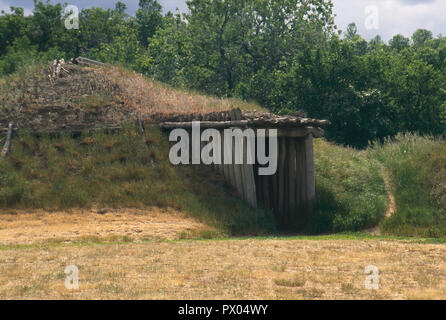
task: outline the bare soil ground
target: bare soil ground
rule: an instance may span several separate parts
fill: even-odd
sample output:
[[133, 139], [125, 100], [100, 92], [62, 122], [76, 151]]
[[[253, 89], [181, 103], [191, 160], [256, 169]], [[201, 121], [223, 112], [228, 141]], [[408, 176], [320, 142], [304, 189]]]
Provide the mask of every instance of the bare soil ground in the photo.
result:
[[25, 211], [21, 210], [17, 211], [7, 210], [0, 211], [0, 244], [4, 245], [11, 244], [33, 244], [53, 242], [94, 241], [109, 241], [113, 240], [136, 241], [158, 239], [170, 240], [196, 233], [210, 228], [172, 209], [162, 209], [154, 207], [146, 210], [138, 209], [107, 209], [75, 210], [68, 212], [46, 212], [41, 210]]
[[[393, 186], [390, 178], [388, 172], [384, 169], [383, 168], [382, 173], [387, 190], [388, 198], [388, 205], [387, 210], [385, 215], [385, 219], [387, 219], [391, 217], [396, 211], [395, 196], [394, 198]], [[379, 227], [379, 226], [366, 230], [366, 232], [372, 235], [382, 235], [382, 233]]]
[[[116, 210], [102, 214], [94, 212], [54, 213], [38, 212], [0, 215], [0, 226], [0, 295], [1, 299], [27, 299], [34, 298], [57, 299], [424, 299], [446, 299], [446, 245], [421, 243], [414, 241], [372, 239], [368, 240], [337, 240], [293, 239], [191, 240], [169, 241], [160, 239], [176, 239], [184, 231], [200, 230], [204, 226], [171, 210], [165, 212], [155, 209], [149, 211], [129, 210]], [[68, 290], [65, 286], [65, 267], [75, 264], [79, 270], [79, 290]], [[364, 268], [369, 265], [375, 265], [379, 271], [379, 290], [365, 289], [366, 274]]]

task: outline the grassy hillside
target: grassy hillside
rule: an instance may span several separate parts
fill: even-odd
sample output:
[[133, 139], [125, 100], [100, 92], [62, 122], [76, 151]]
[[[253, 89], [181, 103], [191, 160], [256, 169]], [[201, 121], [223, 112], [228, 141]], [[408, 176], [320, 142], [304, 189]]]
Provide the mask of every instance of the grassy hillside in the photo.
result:
[[145, 143], [136, 127], [130, 127], [117, 134], [107, 134], [100, 132], [91, 134], [87, 133], [75, 138], [68, 136], [36, 138], [28, 134], [20, 135], [13, 140], [11, 154], [0, 163], [0, 208], [42, 208], [50, 210], [76, 208], [88, 208], [94, 205], [105, 207], [142, 208], [151, 206], [176, 208], [224, 232], [232, 234], [259, 234], [274, 231], [274, 222], [269, 212], [251, 209], [238, 198], [233, 191], [213, 169], [193, 166], [183, 167], [171, 165], [168, 159], [169, 142], [166, 136], [157, 128], [148, 128]]
[[[446, 237], [446, 142], [440, 138], [424, 137], [408, 133], [388, 140], [381, 144], [375, 143], [366, 150], [362, 151], [337, 146], [322, 140], [316, 142], [315, 150], [317, 197], [317, 206], [311, 229], [320, 232], [339, 231], [359, 231], [379, 225], [380, 231], [386, 234], [403, 236]], [[388, 192], [392, 192], [395, 200], [395, 211], [389, 218], [385, 218], [388, 204]], [[384, 172], [389, 175], [390, 185], [386, 186], [383, 178]]]
[[328, 232], [359, 231], [376, 226], [384, 217], [388, 203], [388, 199], [382, 173], [382, 165], [377, 160], [369, 158], [366, 152], [339, 146], [318, 138], [315, 143], [316, 189], [317, 199], [316, 208], [310, 230], [314, 232]]
[[[231, 234], [256, 234], [274, 231], [274, 221], [270, 213], [261, 209], [253, 210], [239, 200], [232, 188], [215, 171], [205, 167], [188, 166], [184, 167], [172, 166], [168, 159], [169, 144], [165, 135], [155, 127], [148, 128], [146, 135], [146, 145], [135, 127], [128, 127], [125, 131], [115, 134], [108, 134], [104, 132], [86, 133], [78, 137], [67, 136], [53, 137], [46, 136], [38, 138], [28, 134], [21, 135], [13, 140], [12, 152], [0, 165], [0, 208], [44, 208], [50, 210], [77, 208], [88, 208], [95, 205], [103, 207], [133, 207], [142, 208], [150, 206], [170, 207], [186, 212], [202, 221]], [[376, 160], [367, 158], [365, 153], [337, 146], [322, 140], [317, 140], [315, 148], [316, 154], [317, 207], [309, 232], [313, 233], [349, 231], [357, 231], [377, 225], [386, 211], [387, 196], [381, 173], [381, 164]]]
[[[108, 134], [104, 132], [86, 133], [78, 137], [66, 136], [53, 137], [45, 136], [38, 138], [26, 133], [15, 137], [10, 155], [0, 163], [0, 208], [44, 208], [50, 210], [76, 208], [88, 208], [95, 205], [114, 208], [125, 207], [143, 208], [148, 206], [171, 207], [182, 211], [228, 234], [261, 234], [275, 231], [274, 220], [271, 214], [261, 209], [255, 210], [251, 209], [238, 199], [234, 191], [214, 170], [201, 166], [176, 167], [169, 164], [167, 136], [155, 127], [148, 127], [145, 144], [136, 127], [129, 127], [120, 133]], [[359, 231], [379, 225], [382, 231], [388, 234], [408, 236], [444, 237], [446, 233], [445, 209], [446, 205], [446, 162], [445, 143], [440, 140], [407, 135], [363, 151], [341, 147], [320, 139], [315, 143], [317, 202], [314, 216], [308, 231], [312, 233]], [[388, 203], [387, 189], [383, 177], [383, 169], [388, 171], [392, 182], [391, 191], [395, 195], [396, 211], [389, 219], [384, 219]]]
[[396, 212], [391, 218], [382, 222], [382, 230], [389, 234], [440, 237], [446, 236], [446, 144], [444, 140], [430, 137], [422, 137], [410, 134], [398, 135], [395, 139], [387, 141], [383, 144], [375, 144], [370, 151], [370, 156], [378, 160], [384, 164], [391, 176], [396, 205]]
[[[66, 64], [58, 79], [51, 81], [48, 76], [51, 72], [48, 65], [25, 66], [14, 74], [0, 79], [0, 132], [7, 127], [7, 123], [12, 120], [20, 131], [19, 136], [14, 137], [10, 155], [0, 163], [0, 208], [43, 208], [49, 210], [76, 208], [88, 208], [95, 205], [106, 207], [145, 207], [154, 206], [175, 208], [212, 226], [224, 233], [235, 234], [261, 234], [273, 232], [275, 228], [271, 213], [259, 209], [254, 211], [237, 198], [233, 190], [213, 171], [204, 167], [172, 167], [168, 159], [169, 139], [157, 128], [148, 128], [144, 142], [138, 130], [131, 125], [119, 133], [107, 134], [105, 130], [100, 130], [95, 133], [84, 132], [81, 136], [42, 134], [38, 137], [30, 133], [37, 131], [62, 131], [68, 128], [88, 128], [135, 122], [136, 111], [146, 118], [154, 119], [172, 114], [206, 112], [231, 109], [237, 106], [243, 109], [263, 109], [256, 104], [233, 99], [221, 99], [175, 89], [122, 68], [110, 66], [95, 68]], [[0, 144], [4, 141], [4, 133], [0, 133]]]

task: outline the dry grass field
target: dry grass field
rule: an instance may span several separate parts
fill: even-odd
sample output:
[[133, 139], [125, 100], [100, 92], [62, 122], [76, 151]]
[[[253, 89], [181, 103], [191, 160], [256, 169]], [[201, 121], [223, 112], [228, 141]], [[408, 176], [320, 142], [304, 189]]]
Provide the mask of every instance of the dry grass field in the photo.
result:
[[54, 242], [67, 243], [86, 241], [138, 241], [164, 239], [162, 240], [172, 240], [192, 236], [196, 236], [204, 232], [217, 231], [173, 209], [152, 207], [148, 209], [78, 209], [67, 212], [61, 211], [48, 212], [41, 210], [26, 211], [22, 210], [7, 210], [0, 211], [0, 244], [33, 244]]
[[[181, 240], [185, 231], [200, 230], [203, 226], [172, 212], [159, 212], [155, 210], [147, 212], [133, 211], [121, 216], [119, 212], [108, 212], [103, 215], [93, 212], [52, 214], [43, 212], [8, 214], [1, 214], [0, 247], [0, 299], [9, 299], [248, 299], [446, 299], [446, 245], [424, 242], [417, 240], [400, 240], [378, 237], [361, 237], [354, 239], [346, 236], [204, 240]], [[366, 290], [364, 268], [369, 265], [375, 265], [380, 271], [379, 290]], [[65, 267], [76, 264], [79, 271], [79, 290], [69, 290], [65, 288]]]

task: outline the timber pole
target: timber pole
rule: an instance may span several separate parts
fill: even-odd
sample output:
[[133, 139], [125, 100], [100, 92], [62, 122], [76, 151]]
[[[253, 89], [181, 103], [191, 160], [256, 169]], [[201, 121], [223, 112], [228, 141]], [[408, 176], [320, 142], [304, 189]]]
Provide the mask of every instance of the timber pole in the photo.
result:
[[15, 123], [11, 122], [9, 124], [7, 136], [6, 141], [1, 153], [0, 158], [4, 158], [9, 152], [12, 138], [13, 128], [14, 124]]

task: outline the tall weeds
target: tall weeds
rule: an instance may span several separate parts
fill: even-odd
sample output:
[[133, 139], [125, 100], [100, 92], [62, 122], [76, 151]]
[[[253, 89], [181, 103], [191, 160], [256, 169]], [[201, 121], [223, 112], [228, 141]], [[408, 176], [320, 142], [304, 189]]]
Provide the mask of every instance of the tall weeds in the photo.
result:
[[382, 165], [375, 159], [368, 158], [365, 152], [343, 147], [318, 139], [315, 144], [316, 186], [317, 201], [314, 215], [310, 229], [311, 233], [353, 231], [358, 231], [376, 226], [381, 221], [385, 214], [387, 203], [387, 195], [382, 173]]
[[382, 228], [387, 234], [410, 235], [434, 237], [446, 237], [446, 144], [443, 139], [426, 136], [422, 137], [415, 134], [401, 134], [393, 139], [389, 139], [383, 143], [372, 145], [369, 150], [370, 157], [377, 159], [383, 163], [391, 176], [392, 184], [396, 205], [396, 212], [391, 218], [383, 221]]

